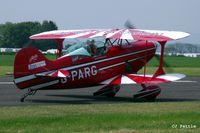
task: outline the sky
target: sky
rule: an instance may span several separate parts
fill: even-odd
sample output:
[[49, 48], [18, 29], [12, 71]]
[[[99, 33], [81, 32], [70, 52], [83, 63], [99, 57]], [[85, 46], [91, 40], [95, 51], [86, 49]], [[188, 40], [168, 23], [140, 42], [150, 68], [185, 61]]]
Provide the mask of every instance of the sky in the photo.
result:
[[94, 29], [109, 28], [125, 28], [124, 23], [129, 20], [139, 29], [166, 30], [174, 30], [187, 32], [191, 34], [191, 36], [184, 39], [179, 40], [174, 42], [184, 42], [189, 43], [196, 44], [200, 46], [200, 0], [1, 0], [0, 9], [0, 24], [3, 24], [9, 21], [15, 23], [27, 21], [37, 21], [41, 22], [44, 20], [50, 20], [54, 21], [57, 25], [59, 29], [89, 29], [96, 28]]

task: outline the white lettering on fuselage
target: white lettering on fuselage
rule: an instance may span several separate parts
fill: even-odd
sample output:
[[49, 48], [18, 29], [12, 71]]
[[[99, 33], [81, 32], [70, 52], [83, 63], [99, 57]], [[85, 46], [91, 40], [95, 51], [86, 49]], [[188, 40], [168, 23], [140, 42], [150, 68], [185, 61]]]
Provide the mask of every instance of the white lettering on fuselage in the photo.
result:
[[42, 61], [38, 62], [31, 64], [28, 65], [28, 70], [30, 70], [42, 67], [46, 66], [46, 62], [45, 61]]
[[67, 78], [61, 78], [61, 83], [64, 84], [67, 82]]
[[98, 72], [96, 66], [92, 66], [91, 69], [91, 73], [93, 76], [98, 74], [96, 73]]
[[89, 67], [85, 67], [81, 69], [76, 70], [72, 70], [71, 73], [71, 75], [65, 78], [62, 78], [61, 81], [62, 84], [68, 83], [66, 82], [68, 81], [67, 78], [71, 78], [71, 81], [79, 80], [91, 77], [92, 76], [93, 76], [97, 75], [98, 71], [97, 72], [97, 67], [93, 65], [94, 66]]
[[78, 74], [77, 75], [77, 71], [73, 70], [75, 71], [71, 71], [72, 82], [73, 81], [75, 80], [75, 76], [76, 78]]
[[30, 63], [34, 61], [37, 61], [38, 57], [38, 55], [36, 54], [32, 56], [31, 56], [29, 60], [29, 64]]

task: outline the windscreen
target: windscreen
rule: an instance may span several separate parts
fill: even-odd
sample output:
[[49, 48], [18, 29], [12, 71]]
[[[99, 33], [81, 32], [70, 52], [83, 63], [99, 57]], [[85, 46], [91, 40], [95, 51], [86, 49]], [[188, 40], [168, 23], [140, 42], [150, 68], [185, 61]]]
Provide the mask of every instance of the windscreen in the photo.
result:
[[76, 55], [89, 56], [96, 57], [104, 55], [108, 50], [108, 45], [105, 45], [104, 42], [100, 41], [93, 41], [95, 40], [89, 41], [89, 40], [85, 42], [78, 42], [70, 44], [67, 44], [64, 49], [63, 55], [66, 56], [72, 56]]

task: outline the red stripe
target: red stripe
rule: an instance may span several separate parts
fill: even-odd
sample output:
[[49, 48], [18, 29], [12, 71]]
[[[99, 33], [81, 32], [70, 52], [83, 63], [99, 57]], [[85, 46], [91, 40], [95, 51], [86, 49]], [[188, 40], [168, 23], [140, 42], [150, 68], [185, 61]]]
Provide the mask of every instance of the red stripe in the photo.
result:
[[112, 81], [111, 82], [110, 84], [121, 84], [121, 81], [122, 75], [119, 76]]
[[139, 84], [153, 84], [162, 83], [171, 82], [168, 80], [158, 78], [146, 77], [142, 76], [130, 75], [125, 75], [134, 81]]
[[114, 36], [108, 37], [111, 38], [121, 38], [122, 35], [125, 30], [121, 30], [119, 31], [115, 31], [118, 32], [113, 35]]
[[39, 78], [27, 81], [17, 84], [16, 84], [18, 88], [22, 89], [37, 85], [47, 82], [53, 81], [54, 80], [58, 78], [46, 77], [41, 77]]

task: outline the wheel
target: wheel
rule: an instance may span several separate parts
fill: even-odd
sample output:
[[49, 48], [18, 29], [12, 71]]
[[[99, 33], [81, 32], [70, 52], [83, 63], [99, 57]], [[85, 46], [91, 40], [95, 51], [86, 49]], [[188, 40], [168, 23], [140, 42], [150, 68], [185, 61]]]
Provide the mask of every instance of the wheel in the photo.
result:
[[99, 96], [114, 97], [119, 90], [120, 90], [120, 86], [118, 85], [111, 85], [104, 87], [99, 90], [92, 95], [96, 96], [100, 95]]
[[114, 97], [116, 93], [112, 93], [104, 95], [109, 98], [110, 98]]
[[159, 86], [155, 85], [150, 85], [152, 86], [145, 87], [134, 95], [133, 98], [138, 100], [139, 99], [146, 101], [155, 101], [156, 97], [160, 94], [161, 90]]
[[24, 98], [22, 98], [21, 97], [20, 102], [24, 102]]

